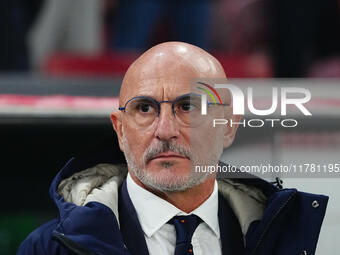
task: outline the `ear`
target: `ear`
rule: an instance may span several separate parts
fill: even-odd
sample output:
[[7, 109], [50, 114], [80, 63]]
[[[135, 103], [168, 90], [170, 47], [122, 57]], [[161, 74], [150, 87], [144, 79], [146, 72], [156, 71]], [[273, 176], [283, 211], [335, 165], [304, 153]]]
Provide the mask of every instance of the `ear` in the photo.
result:
[[123, 147], [122, 139], [123, 135], [122, 128], [122, 119], [121, 121], [122, 116], [120, 111], [113, 111], [110, 116], [113, 127], [117, 135], [119, 146], [121, 151], [124, 152]]
[[243, 116], [241, 115], [232, 115], [228, 120], [228, 124], [225, 126], [224, 131], [224, 148], [228, 148], [233, 143], [236, 133], [237, 129], [239, 125], [238, 123], [240, 122]]

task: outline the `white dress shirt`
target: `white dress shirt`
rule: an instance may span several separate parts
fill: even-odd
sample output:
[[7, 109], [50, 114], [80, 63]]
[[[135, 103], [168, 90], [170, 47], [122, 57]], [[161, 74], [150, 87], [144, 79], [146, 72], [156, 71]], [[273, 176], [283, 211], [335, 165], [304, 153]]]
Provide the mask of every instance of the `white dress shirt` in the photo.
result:
[[[127, 187], [128, 193], [134, 206], [145, 237], [146, 242], [150, 255], [173, 255], [175, 250], [176, 242], [176, 234], [175, 227], [171, 224], [166, 223], [176, 215], [189, 215], [163, 199], [146, 190], [135, 183], [135, 182], [128, 173], [127, 180]], [[192, 237], [193, 251], [195, 255], [204, 255], [208, 254], [215, 255], [222, 255], [219, 224], [218, 217], [218, 188], [217, 183], [215, 180], [214, 190], [208, 199], [192, 212], [189, 214], [194, 214], [200, 217], [202, 221], [196, 229]]]

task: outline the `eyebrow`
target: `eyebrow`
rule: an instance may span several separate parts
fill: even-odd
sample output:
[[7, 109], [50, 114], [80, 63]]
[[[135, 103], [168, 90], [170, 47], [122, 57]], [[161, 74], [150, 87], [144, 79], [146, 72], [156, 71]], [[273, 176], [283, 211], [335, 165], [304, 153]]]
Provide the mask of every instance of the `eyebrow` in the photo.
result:
[[[151, 98], [157, 101], [162, 101], [164, 100], [159, 100], [154, 97], [150, 95], [140, 94], [138, 94], [128, 99], [127, 101], [131, 99], [131, 98], [140, 97], [146, 97]], [[170, 100], [165, 100], [168, 101], [172, 101], [180, 97], [185, 96], [195, 95], [199, 95], [198, 93], [188, 92], [190, 93], [185, 93], [177, 96], [174, 98]]]

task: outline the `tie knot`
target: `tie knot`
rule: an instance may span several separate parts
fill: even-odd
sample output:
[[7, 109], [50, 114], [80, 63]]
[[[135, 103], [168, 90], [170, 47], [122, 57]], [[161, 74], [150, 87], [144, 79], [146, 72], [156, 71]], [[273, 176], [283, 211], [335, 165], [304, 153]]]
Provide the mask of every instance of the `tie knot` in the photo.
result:
[[177, 238], [176, 239], [176, 245], [182, 243], [187, 242], [191, 243], [191, 239], [193, 234], [197, 227], [202, 221], [198, 216], [194, 215], [189, 215], [187, 216], [176, 216], [172, 218], [169, 222], [169, 223], [174, 225], [175, 226]]

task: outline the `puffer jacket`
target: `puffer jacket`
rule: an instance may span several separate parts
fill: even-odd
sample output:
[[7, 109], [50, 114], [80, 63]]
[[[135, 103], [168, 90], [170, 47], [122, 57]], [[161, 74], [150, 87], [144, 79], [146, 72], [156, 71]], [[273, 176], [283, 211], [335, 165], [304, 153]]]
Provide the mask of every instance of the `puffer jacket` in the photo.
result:
[[[72, 158], [64, 167], [54, 179], [50, 188], [50, 195], [59, 209], [59, 217], [39, 227], [26, 238], [19, 248], [17, 255], [67, 255], [71, 254], [94, 255], [127, 255], [134, 254], [127, 250], [119, 227], [118, 202], [119, 188], [127, 173], [126, 164], [115, 164], [109, 160], [103, 161], [94, 159]], [[328, 196], [311, 194], [298, 191], [294, 189], [281, 189], [259, 178], [231, 179], [218, 179], [219, 192], [230, 205], [240, 224], [244, 239], [245, 255], [308, 255], [315, 254], [316, 247], [320, 230], [325, 213], [328, 200]]]

